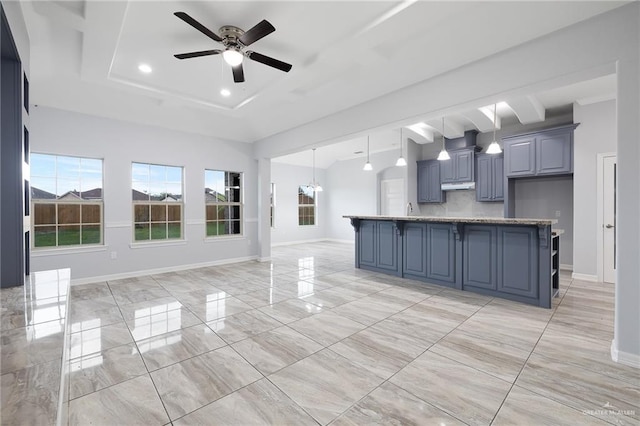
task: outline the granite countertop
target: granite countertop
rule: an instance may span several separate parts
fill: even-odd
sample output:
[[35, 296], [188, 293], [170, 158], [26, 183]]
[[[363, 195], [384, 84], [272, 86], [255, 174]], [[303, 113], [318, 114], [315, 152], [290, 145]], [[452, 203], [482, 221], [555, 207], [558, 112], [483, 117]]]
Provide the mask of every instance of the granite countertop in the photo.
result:
[[422, 216], [408, 216], [362, 215], [346, 215], [342, 218], [372, 220], [395, 220], [400, 221], [423, 222], [456, 223], [500, 224], [523, 225], [536, 225], [549, 226], [557, 223], [556, 219], [515, 218], [485, 217], [444, 217]]

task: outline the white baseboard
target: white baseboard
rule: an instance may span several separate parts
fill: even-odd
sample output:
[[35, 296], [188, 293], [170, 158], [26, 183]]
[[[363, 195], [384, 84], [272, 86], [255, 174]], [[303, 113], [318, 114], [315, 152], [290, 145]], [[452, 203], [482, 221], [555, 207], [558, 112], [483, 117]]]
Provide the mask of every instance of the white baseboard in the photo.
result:
[[640, 368], [640, 355], [621, 351], [618, 350], [616, 340], [614, 339], [611, 344], [611, 357], [613, 361], [622, 364], [636, 368]]
[[269, 262], [271, 261], [271, 257], [258, 257], [257, 260], [259, 262]]
[[338, 243], [349, 244], [355, 245], [355, 240], [353, 239], [337, 239], [330, 238], [325, 240], [326, 241]]
[[571, 271], [573, 271], [573, 265], [569, 264], [560, 264], [560, 270]]
[[597, 275], [585, 274], [573, 272], [572, 275], [572, 279], [574, 279], [591, 282], [598, 282], [598, 278]]
[[271, 244], [272, 247], [276, 247], [283, 246], [293, 245], [318, 242], [327, 241], [327, 239], [325, 238], [320, 238], [316, 239], [300, 240], [274, 243]]
[[131, 278], [135, 277], [172, 272], [180, 271], [199, 268], [213, 266], [244, 262], [246, 261], [257, 260], [258, 256], [249, 256], [245, 257], [226, 259], [190, 264], [179, 265], [167, 267], [142, 270], [107, 275], [73, 279], [71, 281], [71, 286], [80, 285], [111, 280]]

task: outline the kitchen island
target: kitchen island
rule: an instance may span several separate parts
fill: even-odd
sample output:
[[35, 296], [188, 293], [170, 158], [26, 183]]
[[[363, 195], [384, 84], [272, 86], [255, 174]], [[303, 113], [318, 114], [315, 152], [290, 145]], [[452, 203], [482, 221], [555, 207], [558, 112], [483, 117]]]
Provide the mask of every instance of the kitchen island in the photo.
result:
[[350, 219], [355, 231], [355, 267], [440, 285], [448, 287], [550, 308], [552, 299], [558, 293], [559, 255], [559, 238], [550, 228], [558, 221], [547, 219], [490, 218], [433, 217], [416, 216], [343, 216]]

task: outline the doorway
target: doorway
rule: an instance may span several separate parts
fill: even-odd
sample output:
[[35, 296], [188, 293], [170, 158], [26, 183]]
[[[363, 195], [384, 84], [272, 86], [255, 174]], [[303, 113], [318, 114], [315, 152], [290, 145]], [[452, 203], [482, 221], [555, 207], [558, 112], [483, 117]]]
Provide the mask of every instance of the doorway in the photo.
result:
[[380, 215], [400, 216], [405, 216], [404, 207], [405, 202], [404, 195], [404, 179], [388, 179], [381, 181], [380, 188], [381, 194], [380, 198], [381, 202]]
[[599, 207], [598, 216], [598, 279], [604, 282], [611, 283], [615, 283], [616, 267], [616, 252], [617, 248], [616, 225], [616, 196], [617, 162], [615, 153], [598, 154], [598, 203]]

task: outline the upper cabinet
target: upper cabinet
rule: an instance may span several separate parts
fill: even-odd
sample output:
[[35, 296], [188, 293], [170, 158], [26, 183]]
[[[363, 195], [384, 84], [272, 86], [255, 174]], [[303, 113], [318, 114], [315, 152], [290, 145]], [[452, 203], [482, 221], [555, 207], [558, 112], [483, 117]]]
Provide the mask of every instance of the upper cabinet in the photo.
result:
[[418, 202], [423, 203], [441, 203], [446, 201], [446, 195], [441, 189], [441, 162], [437, 160], [426, 160], [417, 162], [417, 174]]
[[478, 154], [476, 169], [477, 174], [476, 179], [476, 200], [481, 202], [494, 201], [503, 201], [504, 197], [504, 159], [502, 154]]
[[449, 183], [474, 182], [474, 168], [475, 148], [472, 148], [449, 151], [450, 160], [441, 161], [441, 183]]
[[543, 175], [566, 174], [573, 173], [573, 132], [577, 124], [573, 124], [556, 128], [523, 135], [514, 136], [503, 139], [504, 149], [505, 173], [508, 178]]

